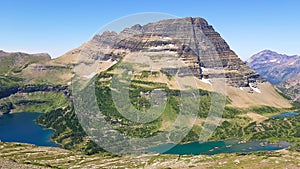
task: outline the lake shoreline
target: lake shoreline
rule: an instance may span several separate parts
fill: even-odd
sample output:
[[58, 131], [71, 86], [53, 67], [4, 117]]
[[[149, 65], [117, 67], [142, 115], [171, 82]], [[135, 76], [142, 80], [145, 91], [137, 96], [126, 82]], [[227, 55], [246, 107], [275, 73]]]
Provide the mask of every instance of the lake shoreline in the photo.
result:
[[292, 144], [292, 143], [281, 141], [275, 143], [271, 143], [271, 142], [267, 140], [253, 141], [243, 141], [236, 139], [232, 139], [228, 140], [211, 141], [205, 142], [193, 142], [182, 144], [163, 144], [153, 147], [147, 149], [146, 151], [150, 152], [154, 152], [160, 154], [166, 154], [189, 155], [211, 155], [223, 153], [244, 153], [264, 151], [275, 151], [289, 148]]
[[3, 142], [13, 142], [33, 144], [33, 145], [40, 146], [60, 147], [62, 146], [58, 144], [51, 139], [51, 137], [55, 131], [51, 129], [49, 129], [37, 123], [36, 120], [43, 113], [33, 112], [20, 112], [16, 113], [11, 113], [5, 114], [0, 116], [0, 140]]

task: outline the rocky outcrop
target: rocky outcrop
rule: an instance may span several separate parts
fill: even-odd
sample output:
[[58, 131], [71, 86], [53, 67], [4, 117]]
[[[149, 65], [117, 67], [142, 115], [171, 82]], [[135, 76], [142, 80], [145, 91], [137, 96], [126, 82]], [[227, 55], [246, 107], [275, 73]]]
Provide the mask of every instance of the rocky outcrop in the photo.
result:
[[[192, 69], [194, 74], [200, 78], [218, 77], [217, 74], [204, 75], [202, 68], [224, 69], [226, 79], [229, 84], [236, 87], [249, 87], [249, 83], [265, 82], [265, 80], [259, 76], [259, 74], [247, 67], [243, 62], [230, 48], [223, 38], [203, 18], [189, 18], [164, 20], [153, 23], [150, 23], [143, 26], [139, 25], [135, 25], [130, 28], [126, 28], [118, 34], [114, 32], [105, 32], [101, 35], [96, 35], [89, 43], [88, 41], [89, 46], [97, 46], [103, 49], [103, 47], [133, 52], [140, 51], [147, 51], [151, 52], [156, 51], [175, 51], [182, 57], [184, 62]], [[103, 53], [98, 52], [99, 57], [92, 57], [98, 59], [103, 59]]]

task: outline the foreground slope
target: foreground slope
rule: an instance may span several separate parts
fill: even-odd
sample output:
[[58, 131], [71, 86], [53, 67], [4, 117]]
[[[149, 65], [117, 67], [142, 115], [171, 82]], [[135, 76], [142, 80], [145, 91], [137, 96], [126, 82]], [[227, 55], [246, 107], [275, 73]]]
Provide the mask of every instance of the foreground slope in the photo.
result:
[[182, 156], [174, 155], [167, 155], [149, 154], [138, 156], [133, 156], [113, 157], [106, 154], [97, 154], [89, 156], [79, 153], [75, 153], [71, 151], [56, 148], [42, 147], [37, 147], [32, 145], [11, 143], [0, 143], [1, 148], [0, 151], [0, 166], [4, 168], [40, 169], [49, 168], [68, 168], [79, 169], [102, 168], [138, 168], [157, 169], [170, 168], [174, 169], [191, 168], [220, 168], [224, 169], [231, 168], [244, 168], [249, 169], [270, 168], [274, 169], [278, 168], [299, 168], [300, 153], [295, 152], [291, 152], [284, 150], [273, 152], [242, 153], [226, 154], [219, 154], [210, 156], [202, 155], [193, 156], [187, 155]]

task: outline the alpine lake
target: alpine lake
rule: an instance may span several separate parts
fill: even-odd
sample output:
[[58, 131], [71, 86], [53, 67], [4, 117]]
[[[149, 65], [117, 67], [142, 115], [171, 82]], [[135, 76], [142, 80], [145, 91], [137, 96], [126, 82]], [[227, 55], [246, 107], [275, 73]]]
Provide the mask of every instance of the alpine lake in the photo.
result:
[[[193, 155], [197, 155], [202, 154], [211, 155], [221, 153], [248, 152], [259, 151], [271, 151], [283, 149], [288, 147], [292, 144], [286, 142], [270, 143], [267, 140], [259, 141], [246, 142], [235, 139], [225, 140], [205, 142], [192, 142], [184, 144], [165, 144], [150, 148], [146, 151], [164, 154]], [[42, 113], [21, 112], [19, 113], [5, 114], [0, 116], [0, 140], [3, 142], [17, 142], [33, 144], [39, 146], [43, 146], [58, 147], [60, 146], [51, 141], [51, 136], [54, 132], [53, 130], [45, 129], [46, 128], [35, 123], [35, 119], [39, 117]], [[299, 113], [291, 112], [286, 112], [272, 117], [270, 118], [283, 118], [289, 116], [295, 116]]]

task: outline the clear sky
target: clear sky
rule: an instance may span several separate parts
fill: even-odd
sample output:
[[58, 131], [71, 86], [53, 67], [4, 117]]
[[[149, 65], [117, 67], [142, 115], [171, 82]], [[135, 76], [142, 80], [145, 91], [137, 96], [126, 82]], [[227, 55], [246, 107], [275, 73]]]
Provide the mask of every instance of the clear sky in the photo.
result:
[[145, 12], [159, 12], [168, 13], [179, 17], [198, 16], [205, 18], [221, 35], [229, 44], [232, 49], [244, 60], [254, 54], [264, 49], [270, 49], [278, 52], [292, 55], [295, 54], [300, 55], [300, 48], [299, 44], [300, 34], [300, 1], [296, 0], [253, 0], [249, 1], [239, 0], [145, 0], [84, 0], [80, 1], [72, 0], [0, 0], [0, 49], [7, 51], [20, 51], [32, 53], [43, 52], [48, 52], [52, 57], [56, 57], [80, 45], [91, 38], [95, 32], [103, 26], [111, 21], [130, 14]]

